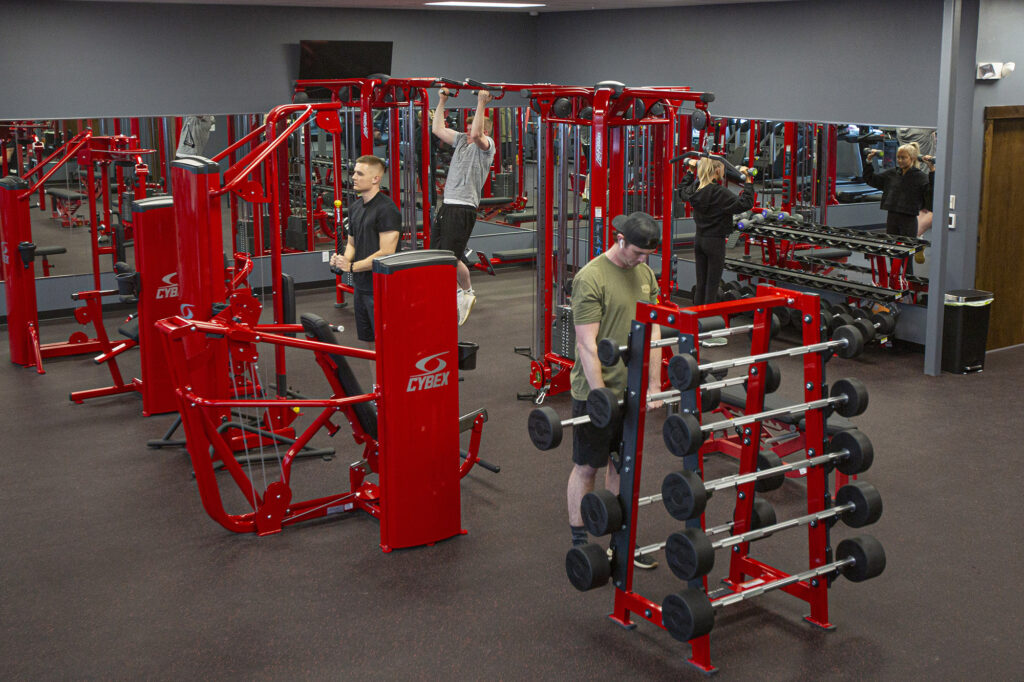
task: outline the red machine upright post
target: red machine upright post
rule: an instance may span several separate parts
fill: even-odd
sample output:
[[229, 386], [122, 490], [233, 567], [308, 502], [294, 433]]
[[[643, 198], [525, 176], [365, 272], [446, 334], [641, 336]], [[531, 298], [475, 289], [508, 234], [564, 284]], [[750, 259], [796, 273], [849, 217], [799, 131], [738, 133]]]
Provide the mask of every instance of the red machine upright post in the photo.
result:
[[143, 412], [146, 416], [178, 410], [173, 383], [160, 335], [153, 324], [158, 320], [180, 314], [180, 286], [178, 276], [178, 246], [172, 197], [163, 196], [138, 200], [131, 203], [135, 232], [135, 261], [140, 280], [138, 299], [139, 341], [141, 364]]
[[19, 246], [23, 244], [31, 244], [32, 238], [29, 202], [20, 196], [29, 188], [29, 184], [23, 179], [12, 175], [0, 180], [0, 246], [6, 279], [4, 284], [7, 307], [7, 323], [11, 363], [27, 366], [37, 365], [38, 336], [33, 340], [33, 330], [38, 329], [38, 318], [35, 281], [34, 258], [23, 260]]
[[428, 294], [446, 289], [454, 278], [456, 259], [448, 252], [422, 250], [395, 254], [373, 261], [377, 355], [376, 373], [382, 398], [378, 405], [380, 485], [385, 492], [381, 500], [381, 545], [383, 550], [429, 544], [463, 533], [461, 526], [459, 459], [458, 332], [456, 311], [446, 298]]

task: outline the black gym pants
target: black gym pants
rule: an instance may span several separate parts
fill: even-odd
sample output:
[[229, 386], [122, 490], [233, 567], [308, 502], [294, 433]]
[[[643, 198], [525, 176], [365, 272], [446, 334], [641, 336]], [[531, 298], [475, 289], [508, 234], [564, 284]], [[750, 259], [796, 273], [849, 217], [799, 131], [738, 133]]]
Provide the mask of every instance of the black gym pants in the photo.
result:
[[[913, 238], [917, 238], [918, 220], [918, 216], [889, 211], [887, 214], [886, 229], [886, 233], [890, 235], [896, 235]], [[907, 265], [906, 274], [909, 275], [913, 273], [913, 256], [907, 259]]]
[[694, 300], [694, 305], [711, 304], [717, 302], [720, 283], [724, 266], [727, 238], [721, 237], [707, 237], [697, 236], [695, 240], [695, 258], [696, 284]]

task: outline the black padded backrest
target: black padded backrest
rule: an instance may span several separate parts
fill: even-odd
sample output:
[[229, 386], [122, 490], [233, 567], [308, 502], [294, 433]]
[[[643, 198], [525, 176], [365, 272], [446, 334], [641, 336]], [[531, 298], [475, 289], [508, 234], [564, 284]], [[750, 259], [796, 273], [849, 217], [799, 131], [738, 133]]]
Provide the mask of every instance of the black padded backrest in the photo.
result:
[[[309, 337], [319, 342], [339, 345], [335, 336], [334, 332], [323, 318], [317, 315], [309, 313], [304, 313], [299, 317], [303, 328]], [[365, 392], [352, 372], [345, 355], [338, 354], [330, 354], [337, 368], [336, 375], [344, 391], [348, 396], [361, 395]], [[376, 407], [373, 403], [364, 402], [353, 405], [352, 409], [363, 430], [376, 440], [378, 436]]]
[[[296, 320], [295, 286], [293, 276], [287, 273], [282, 273], [281, 278], [282, 314], [281, 324], [295, 324]], [[289, 333], [285, 335], [294, 337], [294, 334]]]

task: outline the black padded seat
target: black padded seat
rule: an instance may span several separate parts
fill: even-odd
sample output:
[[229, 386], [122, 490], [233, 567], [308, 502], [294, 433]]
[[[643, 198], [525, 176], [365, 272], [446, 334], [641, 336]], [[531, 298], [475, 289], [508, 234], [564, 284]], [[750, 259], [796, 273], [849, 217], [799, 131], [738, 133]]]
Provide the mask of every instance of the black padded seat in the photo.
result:
[[[746, 402], [746, 394], [745, 389], [738, 387], [728, 387], [721, 390], [721, 399], [723, 403], [741, 409], [745, 408]], [[856, 428], [855, 424], [833, 412], [826, 420], [826, 432], [830, 437], [841, 431]], [[769, 394], [765, 396], [764, 407], [765, 411], [786, 407], [791, 404], [775, 394]], [[802, 430], [807, 427], [802, 413], [774, 417], [775, 420], [783, 423], [795, 425]]]
[[515, 199], [515, 197], [484, 197], [480, 199], [479, 205], [480, 207], [491, 206], [499, 206], [512, 203]]
[[492, 253], [492, 258], [506, 262], [518, 260], [532, 259], [536, 257], [536, 249], [532, 248], [523, 249], [499, 251]]
[[133, 316], [118, 327], [118, 332], [123, 336], [136, 343], [139, 343], [139, 320], [137, 316]]
[[535, 222], [537, 218], [537, 212], [519, 211], [521, 212], [511, 212], [504, 214], [504, 219], [509, 222], [512, 223]]
[[798, 259], [807, 257], [823, 259], [829, 259], [836, 260], [850, 257], [852, 255], [850, 250], [838, 248], [822, 248], [820, 249], [804, 249], [793, 252], [793, 256]]
[[43, 257], [66, 253], [67, 251], [66, 247], [60, 246], [43, 246], [41, 247], [37, 246], [35, 252], [36, 257]]
[[50, 196], [68, 201], [85, 199], [87, 195], [77, 191], [61, 188], [46, 188], [45, 193]]
[[870, 186], [866, 184], [851, 184], [849, 185], [844, 185], [841, 191], [836, 191], [836, 198], [841, 203], [851, 203], [875, 201], [880, 201], [882, 196], [882, 191]]
[[[334, 332], [323, 318], [317, 315], [309, 313], [303, 313], [300, 317], [300, 321], [307, 336], [314, 340], [335, 345], [339, 345]], [[329, 354], [336, 367], [336, 375], [344, 391], [347, 396], [361, 395], [365, 393], [352, 371], [346, 356], [339, 354]], [[378, 438], [377, 413], [374, 403], [370, 402], [363, 402], [352, 405], [352, 410], [362, 429], [375, 440]]]

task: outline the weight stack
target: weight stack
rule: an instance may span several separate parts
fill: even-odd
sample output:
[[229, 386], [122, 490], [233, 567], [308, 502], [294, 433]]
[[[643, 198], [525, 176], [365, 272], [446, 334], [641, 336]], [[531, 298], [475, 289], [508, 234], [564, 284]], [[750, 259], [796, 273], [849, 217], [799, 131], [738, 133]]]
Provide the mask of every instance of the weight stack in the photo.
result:
[[[253, 227], [253, 221], [248, 219], [238, 220], [235, 249], [251, 255], [255, 255], [255, 237]], [[269, 220], [265, 220], [262, 227], [264, 248], [269, 248], [270, 241], [269, 226]]]
[[563, 357], [575, 360], [575, 330], [571, 306], [565, 305], [556, 307], [555, 327], [552, 344], [554, 352]]
[[514, 179], [512, 173], [499, 173], [495, 175], [492, 184], [492, 195], [496, 197], [512, 197], [514, 194]]
[[298, 211], [288, 218], [288, 224], [285, 231], [285, 247], [297, 251], [308, 251], [306, 211]]

